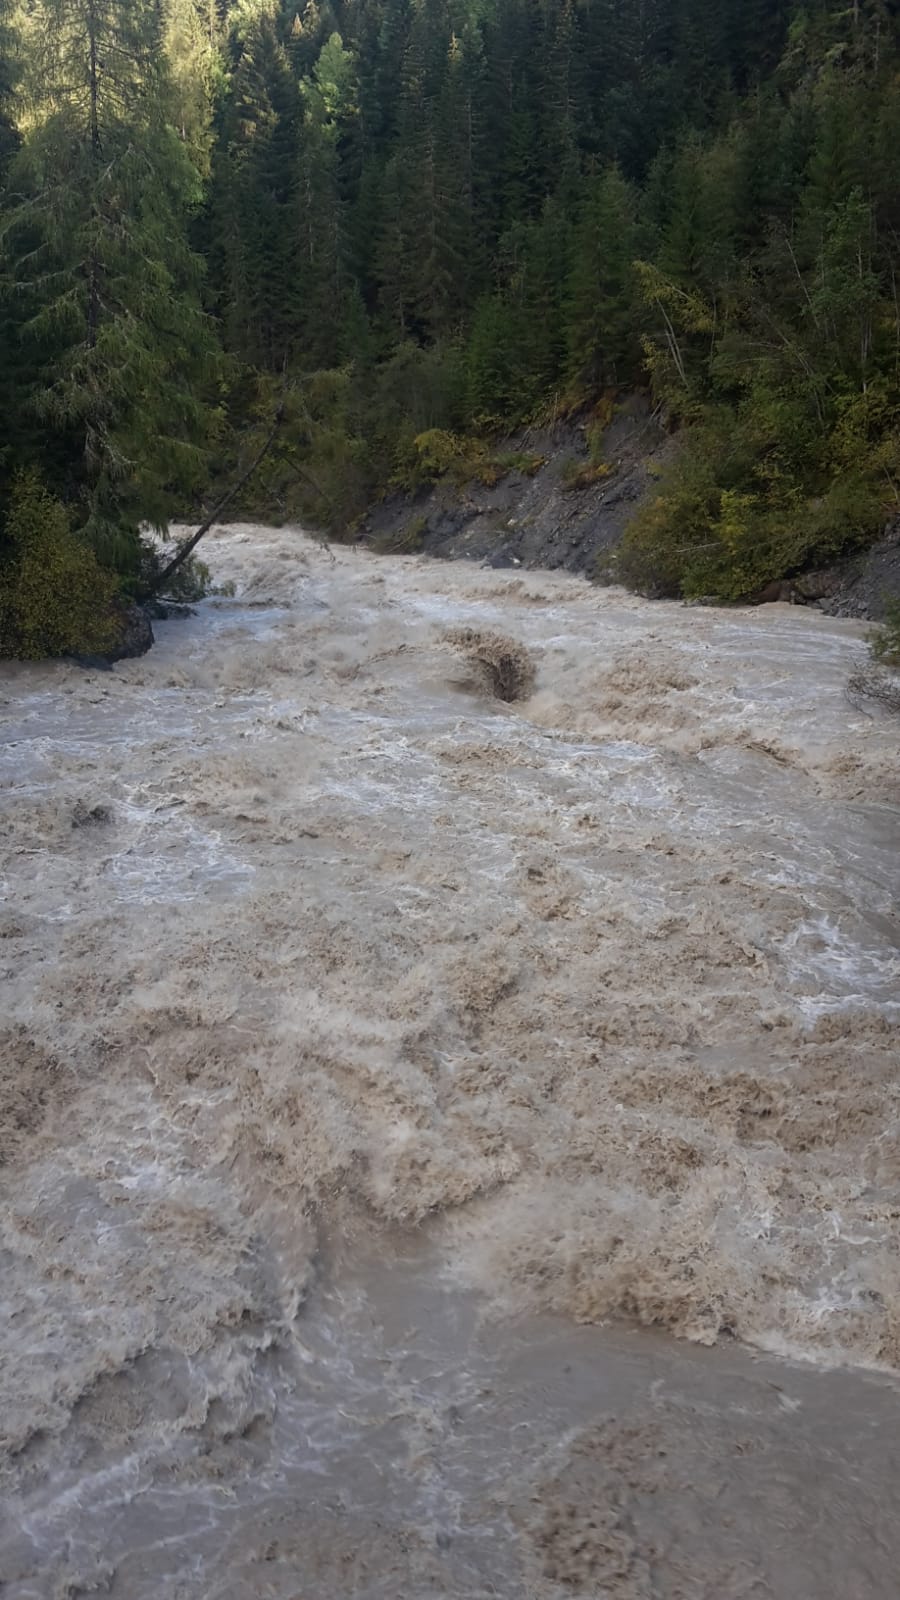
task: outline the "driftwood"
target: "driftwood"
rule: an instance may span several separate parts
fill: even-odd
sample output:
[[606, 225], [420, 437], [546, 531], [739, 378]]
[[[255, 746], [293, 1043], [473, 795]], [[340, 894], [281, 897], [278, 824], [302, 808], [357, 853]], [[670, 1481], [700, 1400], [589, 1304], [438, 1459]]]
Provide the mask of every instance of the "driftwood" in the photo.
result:
[[176, 553], [148, 587], [147, 594], [148, 599], [160, 593], [175, 573], [190, 557], [204, 536], [221, 517], [224, 511], [254, 475], [268, 454], [281, 428], [284, 418], [285, 406], [283, 401], [277, 411], [272, 425], [262, 445], [247, 468], [228, 490], [192, 535], [180, 545]]
[[889, 669], [872, 661], [855, 669], [848, 681], [846, 691], [848, 699], [855, 709], [866, 710], [866, 704], [877, 704], [895, 714], [900, 714], [900, 671]]

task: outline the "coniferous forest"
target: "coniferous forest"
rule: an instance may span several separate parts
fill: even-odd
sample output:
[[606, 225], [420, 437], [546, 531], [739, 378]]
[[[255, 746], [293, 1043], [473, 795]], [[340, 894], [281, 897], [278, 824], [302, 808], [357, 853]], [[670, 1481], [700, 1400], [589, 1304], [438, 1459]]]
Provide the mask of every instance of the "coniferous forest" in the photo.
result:
[[618, 395], [645, 388], [680, 441], [672, 466], [629, 529], [619, 558], [622, 578], [644, 592], [741, 598], [768, 581], [871, 542], [898, 507], [900, 471], [900, 6], [892, 0], [308, 0], [119, 0], [0, 0], [0, 655], [103, 648], [119, 600], [152, 588], [156, 560], [140, 529], [200, 515], [242, 472], [272, 430], [276, 441], [236, 505], [258, 516], [290, 514], [342, 533], [389, 484], [413, 488], [526, 422], [567, 414], [608, 415]]

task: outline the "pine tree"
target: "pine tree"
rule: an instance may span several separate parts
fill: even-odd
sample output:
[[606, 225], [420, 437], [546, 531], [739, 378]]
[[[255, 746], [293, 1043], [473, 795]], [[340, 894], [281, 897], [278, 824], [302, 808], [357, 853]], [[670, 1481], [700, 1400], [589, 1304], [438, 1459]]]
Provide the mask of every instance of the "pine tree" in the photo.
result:
[[16, 27], [13, 0], [0, 0], [0, 184], [2, 184], [5, 167], [18, 141], [17, 137], [14, 98], [18, 73], [18, 31]]
[[161, 18], [152, 0], [35, 0], [28, 15], [27, 55], [30, 125], [10, 173], [15, 202], [5, 228], [5, 251], [23, 313], [19, 334], [34, 358], [26, 402], [54, 431], [53, 473], [77, 507], [76, 520], [103, 558], [129, 569], [138, 560], [140, 522], [164, 525], [179, 497], [202, 483], [209, 410], [203, 397], [213, 367], [214, 345], [198, 299], [200, 267], [184, 240], [188, 217], [198, 198], [197, 176], [188, 154], [165, 117], [171, 99], [161, 47]]
[[567, 373], [577, 392], [589, 395], [603, 388], [636, 380], [640, 369], [640, 349], [637, 337], [640, 323], [633, 263], [638, 252], [635, 198], [617, 167], [587, 181], [574, 234], [572, 262], [566, 304], [568, 350]]
[[[14, 302], [10, 286], [0, 265], [0, 415], [5, 419], [4, 436], [0, 442], [0, 561], [6, 553], [4, 533], [4, 516], [21, 433], [21, 414], [20, 393], [24, 377], [16, 348]], [[8, 164], [18, 144], [15, 95], [18, 40], [14, 23], [12, 0], [0, 0], [0, 220], [8, 204], [6, 188]]]
[[221, 40], [215, 8], [205, 0], [165, 0], [163, 40], [172, 95], [171, 120], [177, 132], [186, 145], [199, 172], [206, 178], [209, 173], [213, 132], [212, 123], [215, 96], [222, 77]]
[[298, 147], [302, 105], [280, 29], [281, 15], [277, 0], [265, 0], [240, 19], [240, 27], [232, 40], [233, 59], [230, 94], [213, 159], [213, 178], [207, 226], [213, 301], [225, 329], [228, 348], [244, 363], [277, 372], [293, 357], [299, 338], [302, 305], [297, 274]]
[[337, 365], [359, 352], [354, 348], [362, 336], [360, 307], [350, 269], [350, 246], [341, 181], [341, 139], [357, 114], [357, 94], [354, 59], [336, 32], [324, 43], [311, 78], [301, 85], [305, 114], [300, 136], [297, 245], [295, 268], [305, 364], [325, 368]]

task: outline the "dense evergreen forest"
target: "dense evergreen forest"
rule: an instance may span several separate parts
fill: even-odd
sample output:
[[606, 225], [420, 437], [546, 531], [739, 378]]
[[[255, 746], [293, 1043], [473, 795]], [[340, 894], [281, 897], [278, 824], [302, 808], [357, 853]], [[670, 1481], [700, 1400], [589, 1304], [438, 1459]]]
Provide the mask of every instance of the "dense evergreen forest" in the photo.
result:
[[118, 601], [153, 584], [154, 559], [139, 531], [195, 512], [241, 472], [278, 416], [277, 441], [244, 495], [244, 509], [308, 517], [339, 532], [390, 482], [414, 487], [444, 470], [482, 471], [500, 435], [529, 420], [582, 412], [600, 465], [603, 427], [620, 393], [645, 386], [682, 442], [674, 467], [632, 525], [619, 559], [623, 578], [648, 592], [740, 598], [766, 581], [869, 541], [897, 508], [900, 474], [900, 6], [893, 0], [305, 0], [121, 0], [0, 0], [0, 654], [103, 647]]

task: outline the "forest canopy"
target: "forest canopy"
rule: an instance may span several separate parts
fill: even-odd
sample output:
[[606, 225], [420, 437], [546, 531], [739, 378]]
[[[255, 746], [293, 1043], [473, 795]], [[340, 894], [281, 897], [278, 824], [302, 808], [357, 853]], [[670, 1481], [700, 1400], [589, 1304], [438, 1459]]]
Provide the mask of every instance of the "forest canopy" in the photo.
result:
[[320, 0], [0, 0], [0, 653], [55, 647], [25, 537], [55, 540], [59, 570], [97, 576], [97, 595], [141, 593], [154, 564], [141, 530], [190, 513], [238, 472], [278, 409], [284, 424], [245, 509], [309, 517], [339, 533], [390, 483], [414, 488], [434, 472], [434, 439], [477, 441], [644, 386], [682, 440], [673, 467], [627, 533], [620, 574], [645, 592], [740, 598], [766, 582], [866, 543], [897, 507], [900, 466], [900, 20], [893, 0]]

